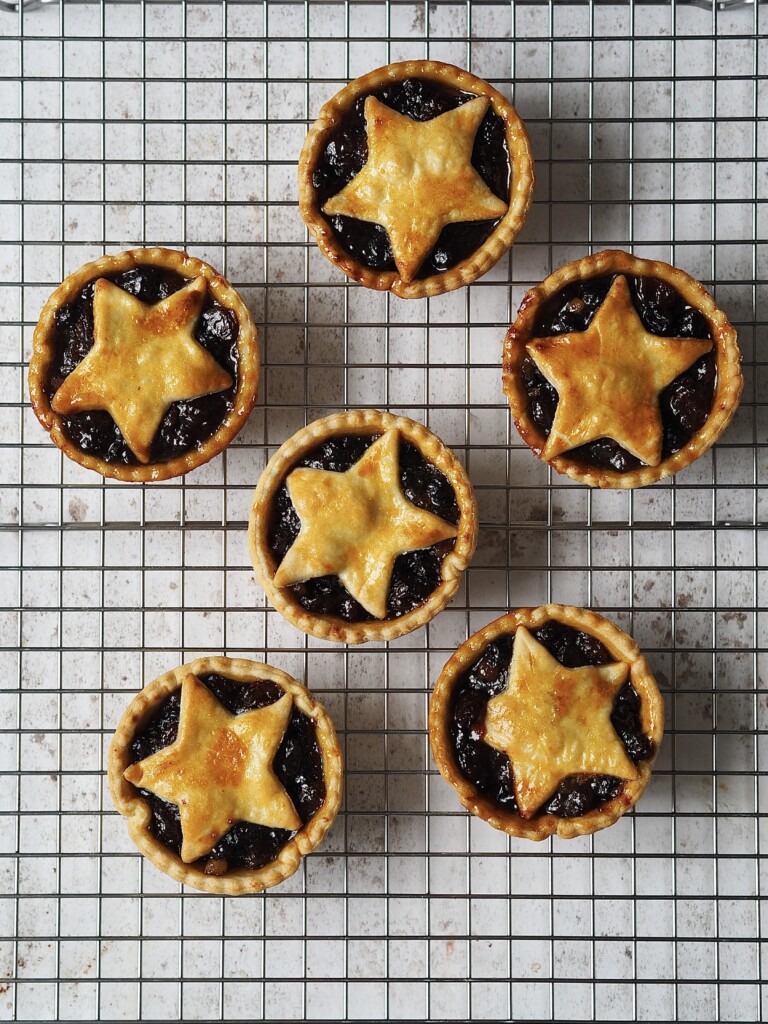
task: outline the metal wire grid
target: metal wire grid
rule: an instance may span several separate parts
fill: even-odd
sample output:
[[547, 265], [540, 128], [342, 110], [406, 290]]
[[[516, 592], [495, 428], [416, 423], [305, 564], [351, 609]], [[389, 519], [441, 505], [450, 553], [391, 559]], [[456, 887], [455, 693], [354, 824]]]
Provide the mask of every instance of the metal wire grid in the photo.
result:
[[[0, 470], [3, 665], [1, 1013], [21, 1019], [763, 1019], [760, 910], [765, 646], [763, 539], [768, 418], [760, 399], [767, 369], [754, 341], [765, 325], [765, 139], [758, 116], [765, 101], [761, 9], [708, 12], [680, 5], [242, 3], [220, 4], [72, 3], [0, 18], [2, 432]], [[552, 475], [518, 443], [499, 390], [499, 341], [526, 288], [564, 261], [609, 244], [672, 260], [705, 280], [738, 325], [747, 371], [740, 413], [719, 448], [670, 483], [628, 495], [593, 493]], [[538, 168], [537, 204], [512, 255], [472, 288], [426, 302], [403, 302], [347, 285], [309, 244], [295, 208], [295, 162], [307, 124], [340, 84], [372, 67], [415, 55], [466, 65], [513, 97], [531, 132]], [[217, 651], [265, 658], [304, 679], [331, 711], [347, 748], [345, 808], [324, 846], [290, 882], [260, 897], [225, 900], [182, 891], [136, 855], [105, 791], [103, 771], [111, 731], [131, 693], [179, 660]], [[533, 846], [497, 834], [463, 813], [430, 763], [424, 726], [430, 686], [455, 644], [508, 607], [552, 599], [596, 606], [627, 627], [647, 652], [667, 697], [669, 729], [653, 784], [635, 813], [593, 838]], [[61, 277], [90, 257], [140, 243], [186, 247], [221, 268], [244, 294], [261, 328], [265, 358], [261, 403], [226, 456], [181, 480], [132, 488], [104, 482], [59, 456], [27, 408], [24, 377], [31, 332], [44, 299]], [[305, 639], [266, 606], [249, 568], [243, 533], [252, 489], [269, 454], [294, 430], [321, 413], [349, 406], [382, 406], [424, 420], [460, 452], [478, 489], [483, 527], [480, 549], [460, 597], [426, 629], [387, 646], [348, 650]]]

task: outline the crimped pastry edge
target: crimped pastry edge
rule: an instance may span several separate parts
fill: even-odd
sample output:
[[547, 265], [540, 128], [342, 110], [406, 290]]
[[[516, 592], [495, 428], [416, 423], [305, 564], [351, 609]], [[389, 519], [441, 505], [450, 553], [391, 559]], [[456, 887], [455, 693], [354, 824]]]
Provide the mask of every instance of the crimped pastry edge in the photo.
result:
[[[256, 401], [259, 381], [260, 359], [257, 329], [245, 304], [234, 287], [208, 263], [179, 250], [153, 247], [131, 249], [115, 255], [106, 255], [86, 264], [67, 276], [49, 297], [42, 310], [34, 333], [28, 380], [31, 405], [37, 417], [56, 445], [73, 461], [106, 477], [128, 482], [159, 481], [182, 475], [204, 464], [224, 450], [244, 425]], [[85, 285], [101, 276], [148, 264], [170, 269], [188, 278], [205, 277], [211, 292], [220, 304], [235, 313], [239, 324], [238, 347], [239, 353], [238, 382], [234, 397], [234, 406], [215, 433], [201, 447], [163, 463], [129, 466], [114, 464], [82, 451], [70, 441], [63, 430], [62, 419], [52, 408], [44, 387], [52, 360], [56, 311], [75, 298]]]
[[540, 306], [567, 285], [575, 281], [612, 273], [660, 278], [674, 287], [691, 306], [699, 310], [709, 322], [716, 354], [717, 382], [710, 414], [704, 425], [685, 446], [655, 467], [647, 466], [625, 473], [599, 467], [578, 464], [565, 453], [546, 461], [558, 472], [593, 487], [625, 489], [646, 486], [674, 474], [700, 457], [721, 437], [735, 414], [742, 391], [741, 355], [737, 342], [737, 334], [727, 317], [701, 283], [682, 270], [667, 263], [636, 257], [622, 250], [605, 250], [564, 265], [527, 293], [521, 303], [516, 320], [508, 329], [504, 343], [503, 366], [503, 385], [518, 432], [537, 457], [541, 458], [546, 438], [528, 413], [528, 399], [522, 384], [520, 370], [526, 352], [525, 345], [532, 339], [536, 317]]
[[[298, 169], [300, 213], [324, 255], [350, 278], [371, 289], [388, 290], [401, 298], [422, 298], [441, 294], [471, 283], [490, 269], [512, 245], [524, 224], [532, 201], [535, 182], [531, 147], [526, 128], [511, 102], [485, 81], [451, 64], [428, 60], [412, 60], [387, 65], [367, 73], [351, 82], [325, 103], [306, 137], [299, 159]], [[489, 98], [494, 111], [505, 124], [511, 168], [509, 208], [493, 232], [477, 251], [446, 272], [405, 283], [396, 271], [376, 271], [358, 262], [337, 242], [315, 199], [313, 173], [330, 133], [359, 96], [372, 91], [390, 82], [409, 77], [419, 77], [441, 82], [449, 86]]]
[[[593, 833], [611, 825], [638, 801], [649, 781], [664, 732], [664, 703], [655, 680], [644, 657], [632, 638], [612, 622], [590, 610], [558, 604], [548, 604], [535, 608], [521, 608], [512, 610], [484, 627], [459, 646], [441, 671], [431, 697], [428, 721], [429, 736], [433, 757], [444, 779], [455, 788], [462, 804], [471, 812], [495, 828], [516, 837], [540, 841], [554, 834], [566, 839]], [[630, 667], [630, 681], [641, 698], [641, 718], [644, 730], [654, 743], [654, 755], [638, 765], [640, 778], [626, 782], [619, 796], [600, 807], [577, 818], [563, 818], [552, 815], [542, 815], [526, 820], [519, 815], [507, 812], [481, 793], [461, 772], [454, 759], [449, 729], [452, 692], [459, 678], [496, 637], [515, 632], [520, 625], [534, 629], [553, 619], [592, 635], [603, 643], [617, 660], [625, 661]]]
[[[374, 640], [389, 641], [427, 624], [453, 597], [476, 549], [478, 526], [477, 506], [472, 486], [464, 468], [452, 451], [428, 428], [409, 418], [375, 410], [352, 410], [323, 417], [303, 428], [286, 441], [270, 459], [259, 480], [254, 494], [248, 525], [249, 549], [257, 578], [274, 608], [301, 631], [316, 637], [349, 644], [357, 644]], [[276, 587], [273, 581], [276, 566], [268, 544], [269, 514], [274, 494], [290, 469], [302, 455], [330, 437], [346, 434], [371, 434], [384, 431], [397, 427], [403, 437], [415, 444], [425, 457], [445, 474], [454, 490], [460, 513], [455, 546], [442, 562], [442, 581], [424, 603], [402, 617], [349, 624], [336, 617], [315, 615], [305, 610], [292, 596], [289, 589]]]
[[[303, 857], [317, 847], [335, 819], [341, 800], [343, 765], [340, 747], [332, 721], [323, 707], [306, 688], [282, 670], [260, 662], [209, 655], [175, 668], [156, 678], [132, 699], [121, 718], [110, 745], [108, 763], [108, 780], [113, 801], [120, 814], [126, 817], [129, 834], [141, 853], [157, 867], [177, 881], [203, 891], [229, 896], [258, 892], [278, 884], [296, 871]], [[282, 849], [275, 860], [257, 870], [236, 869], [219, 876], [207, 875], [200, 869], [184, 863], [178, 855], [152, 836], [147, 827], [151, 817], [149, 806], [134, 786], [122, 776], [130, 763], [129, 748], [135, 734], [150, 718], [164, 697], [181, 687], [184, 677], [188, 674], [218, 673], [238, 682], [272, 681], [291, 694], [297, 707], [314, 722], [316, 735], [323, 762], [326, 796], [322, 806]]]

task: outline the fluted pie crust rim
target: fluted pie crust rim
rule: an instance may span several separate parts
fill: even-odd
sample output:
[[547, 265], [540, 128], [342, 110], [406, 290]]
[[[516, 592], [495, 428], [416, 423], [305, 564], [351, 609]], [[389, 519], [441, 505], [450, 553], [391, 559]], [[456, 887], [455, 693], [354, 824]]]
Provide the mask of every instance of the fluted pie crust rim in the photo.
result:
[[701, 283], [682, 270], [664, 262], [640, 258], [621, 250], [605, 250], [564, 265], [527, 293], [523, 299], [516, 318], [508, 330], [504, 341], [502, 382], [517, 430], [536, 456], [540, 458], [547, 439], [530, 414], [528, 396], [523, 385], [521, 371], [527, 344], [536, 337], [535, 326], [541, 306], [568, 285], [576, 281], [609, 274], [625, 274], [658, 278], [666, 282], [708, 320], [716, 358], [717, 381], [709, 416], [702, 427], [685, 446], [655, 466], [644, 466], [625, 472], [578, 462], [567, 453], [546, 460], [557, 472], [593, 487], [627, 489], [645, 486], [670, 476], [694, 462], [717, 442], [730, 423], [737, 409], [743, 386], [740, 351], [737, 342], [737, 334], [727, 317]]
[[[258, 333], [250, 313], [236, 289], [208, 263], [183, 251], [157, 247], [131, 249], [114, 255], [106, 255], [83, 265], [65, 278], [49, 297], [42, 310], [34, 332], [28, 380], [31, 403], [36, 416], [55, 444], [73, 461], [106, 477], [127, 482], [154, 482], [180, 476], [204, 464], [224, 450], [245, 424], [257, 399], [260, 365]], [[188, 279], [204, 277], [211, 294], [221, 305], [234, 312], [239, 328], [237, 344], [239, 359], [233, 407], [212, 436], [198, 447], [164, 462], [133, 465], [115, 464], [83, 451], [68, 438], [63, 427], [63, 418], [52, 409], [45, 387], [55, 352], [55, 318], [58, 310], [74, 300], [87, 284], [107, 274], [116, 274], [143, 265], [158, 266], [175, 272]]]
[[[485, 81], [454, 65], [432, 60], [411, 60], [386, 65], [356, 78], [323, 105], [304, 142], [298, 163], [299, 209], [321, 252], [347, 276], [368, 288], [389, 291], [401, 298], [420, 298], [438, 295], [469, 284], [488, 271], [510, 248], [524, 225], [532, 200], [535, 183], [532, 152], [526, 127], [510, 101]], [[396, 271], [381, 271], [369, 268], [352, 257], [336, 239], [317, 202], [313, 176], [331, 133], [335, 130], [357, 99], [391, 82], [408, 78], [422, 78], [438, 82], [450, 87], [488, 97], [494, 113], [504, 122], [510, 162], [510, 191], [507, 211], [486, 241], [472, 254], [445, 272], [405, 283]]]
[[[175, 668], [156, 678], [133, 698], [120, 719], [109, 749], [108, 778], [112, 798], [117, 809], [127, 820], [129, 835], [142, 854], [158, 868], [177, 881], [202, 891], [229, 896], [258, 892], [278, 884], [296, 871], [302, 858], [317, 847], [333, 823], [341, 802], [343, 767], [341, 751], [332, 721], [323, 707], [304, 686], [280, 669], [257, 661], [209, 656]], [[326, 793], [322, 806], [281, 850], [275, 860], [259, 869], [237, 868], [220, 875], [207, 875], [199, 868], [183, 862], [179, 856], [153, 836], [147, 829], [152, 815], [147, 801], [141, 797], [136, 787], [124, 778], [123, 773], [131, 763], [130, 746], [136, 734], [151, 718], [166, 697], [181, 688], [185, 675], [216, 673], [236, 682], [271, 681], [292, 695], [295, 706], [312, 720], [322, 759]]]
[[[454, 453], [427, 427], [411, 419], [376, 410], [352, 410], [316, 420], [289, 438], [270, 459], [258, 482], [250, 511], [248, 531], [250, 555], [258, 580], [274, 608], [302, 632], [320, 638], [348, 644], [391, 640], [424, 626], [447, 605], [458, 589], [464, 572], [471, 560], [477, 544], [478, 524], [477, 504], [469, 477]], [[460, 514], [454, 548], [442, 559], [441, 582], [424, 603], [400, 617], [349, 623], [338, 617], [314, 614], [305, 610], [287, 588], [277, 587], [273, 581], [277, 566], [268, 542], [270, 512], [275, 493], [291, 469], [302, 456], [329, 438], [346, 435], [371, 435], [393, 429], [398, 429], [402, 437], [411, 443], [446, 476], [454, 491]]]
[[[465, 808], [495, 828], [515, 837], [541, 841], [552, 835], [568, 838], [591, 834], [610, 826], [638, 801], [650, 780], [664, 731], [664, 702], [648, 664], [632, 638], [612, 622], [590, 610], [558, 604], [548, 604], [535, 608], [521, 608], [512, 610], [484, 627], [459, 646], [442, 670], [435, 685], [429, 706], [428, 729], [433, 758], [444, 779], [453, 786]], [[456, 762], [450, 736], [453, 691], [459, 680], [493, 640], [515, 632], [521, 625], [532, 631], [552, 619], [596, 637], [618, 661], [623, 661], [630, 666], [629, 680], [641, 699], [641, 720], [644, 733], [653, 741], [654, 751], [651, 757], [637, 764], [638, 779], [625, 782], [619, 795], [601, 806], [579, 817], [565, 818], [550, 814], [541, 814], [529, 819], [508, 811], [482, 793], [464, 776]]]

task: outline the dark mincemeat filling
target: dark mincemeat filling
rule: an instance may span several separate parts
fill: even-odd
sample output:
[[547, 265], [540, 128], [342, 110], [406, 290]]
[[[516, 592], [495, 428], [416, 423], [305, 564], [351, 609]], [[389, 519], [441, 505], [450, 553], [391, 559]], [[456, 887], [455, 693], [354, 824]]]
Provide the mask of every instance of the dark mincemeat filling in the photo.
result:
[[[442, 581], [442, 561], [454, 546], [454, 540], [447, 540], [426, 549], [409, 552], [398, 557], [395, 562], [387, 600], [388, 617], [401, 617], [423, 603]], [[399, 453], [400, 479], [405, 497], [419, 508], [433, 513], [453, 525], [459, 524], [460, 512], [453, 489], [444, 474], [424, 458], [415, 446], [401, 440]], [[338, 617], [346, 622], [372, 621], [373, 617], [350, 595], [337, 576], [331, 574], [288, 587], [301, 607], [314, 614]], [[308, 453], [294, 465], [344, 473], [356, 463], [381, 434], [364, 436], [348, 435], [330, 439]], [[298, 535], [301, 523], [289, 496], [287, 486], [283, 482], [275, 493], [268, 536], [268, 544], [278, 566]]]
[[[237, 346], [239, 327], [235, 314], [207, 294], [193, 337], [232, 375], [234, 386], [222, 392], [173, 403], [167, 412], [152, 442], [151, 463], [166, 462], [199, 446], [211, 437], [234, 407], [234, 397], [237, 385], [239, 355]], [[55, 353], [44, 390], [49, 400], [93, 346], [93, 299], [95, 280], [85, 286], [74, 301], [56, 312]], [[132, 465], [139, 464], [109, 413], [102, 411], [91, 411], [61, 417], [66, 435], [82, 451], [111, 463]], [[143, 265], [106, 278], [150, 306], [163, 300], [186, 285], [189, 281], [174, 271], [150, 265]]]
[[[659, 399], [663, 430], [662, 459], [667, 458], [684, 447], [703, 426], [711, 411], [716, 380], [716, 362], [714, 351], [701, 357], [662, 392]], [[663, 337], [711, 339], [711, 329], [704, 315], [692, 307], [666, 282], [655, 278], [626, 276], [634, 304], [646, 330]], [[610, 275], [577, 282], [568, 286], [551, 299], [542, 310], [534, 331], [534, 338], [586, 330], [605, 297], [616, 275]], [[523, 384], [528, 396], [530, 416], [545, 436], [549, 436], [559, 399], [557, 391], [546, 379], [530, 356], [526, 355], [521, 366]], [[571, 460], [621, 472], [628, 472], [643, 466], [642, 462], [610, 438], [601, 438], [569, 451], [566, 456]]]
[[[372, 95], [388, 106], [416, 121], [428, 121], [475, 98], [476, 94], [464, 92], [429, 80], [410, 78], [360, 96], [330, 138], [313, 174], [319, 209], [361, 171], [368, 159], [368, 147], [364, 108], [366, 97]], [[472, 164], [494, 194], [505, 202], [509, 202], [511, 165], [503, 122], [490, 108], [479, 126], [473, 149]], [[387, 231], [381, 226], [336, 214], [328, 219], [337, 241], [356, 261], [373, 270], [397, 271]], [[500, 221], [496, 220], [453, 223], [444, 227], [433, 250], [424, 262], [417, 276], [421, 279], [448, 270], [475, 252], [491, 234]]]
[[[491, 642], [467, 672], [462, 675], [453, 691], [449, 731], [456, 762], [464, 776], [483, 794], [508, 812], [518, 812], [511, 765], [508, 757], [485, 742], [484, 721], [488, 700], [505, 690], [515, 637], [508, 635]], [[623, 780], [610, 776], [579, 774], [564, 779], [550, 798], [537, 813], [567, 818], [580, 816], [603, 805], [618, 796], [624, 785]], [[610, 663], [614, 660], [603, 644], [592, 636], [551, 619], [531, 633], [560, 663], [569, 668]], [[643, 734], [640, 718], [640, 698], [630, 682], [617, 694], [611, 720], [631, 760], [637, 764], [653, 755], [653, 742]]]
[[[290, 797], [302, 822], [306, 824], [322, 805], [326, 795], [322, 758], [312, 721], [294, 706], [284, 737], [273, 762], [274, 771]], [[296, 833], [289, 831], [241, 821], [232, 827], [210, 852], [192, 865], [210, 874], [221, 874], [239, 868], [256, 870], [273, 861]], [[280, 686], [270, 681], [239, 683], [217, 674], [207, 674], [198, 677], [231, 713], [239, 714], [275, 703], [285, 693]], [[177, 690], [166, 698], [149, 724], [136, 735], [131, 745], [132, 763], [143, 760], [175, 741], [178, 729], [181, 694]], [[148, 828], [155, 838], [180, 855], [182, 836], [178, 807], [141, 788], [141, 794], [150, 806], [152, 816]]]

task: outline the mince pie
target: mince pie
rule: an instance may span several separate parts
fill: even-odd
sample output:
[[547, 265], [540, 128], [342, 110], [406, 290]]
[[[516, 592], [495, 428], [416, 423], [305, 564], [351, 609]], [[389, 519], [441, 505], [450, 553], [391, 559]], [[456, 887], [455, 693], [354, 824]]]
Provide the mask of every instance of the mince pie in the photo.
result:
[[259, 370], [257, 330], [243, 301], [231, 285], [208, 264], [179, 251], [153, 248], [133, 250], [95, 260], [67, 277], [46, 302], [35, 331], [28, 381], [33, 409], [57, 445], [73, 460], [106, 476], [126, 481], [162, 480], [188, 472], [221, 452], [244, 425], [256, 399]]
[[312, 423], [285, 442], [269, 462], [256, 487], [249, 525], [250, 554], [259, 580], [273, 606], [302, 631], [319, 637], [349, 643], [393, 639], [429, 622], [447, 603], [456, 591], [477, 543], [477, 509], [472, 487], [458, 459], [432, 432], [410, 419], [372, 410], [340, 413]]
[[488, 270], [509, 249], [523, 225], [532, 199], [534, 182], [532, 157], [526, 129], [511, 103], [486, 82], [452, 65], [426, 60], [391, 64], [356, 79], [325, 104], [306, 138], [299, 162], [299, 200], [301, 213], [324, 254], [348, 276], [373, 289], [390, 290], [404, 299], [436, 295], [470, 283]]
[[664, 704], [647, 663], [630, 637], [613, 624], [591, 611], [556, 604], [512, 611], [477, 632], [458, 648], [440, 674], [430, 703], [429, 732], [433, 755], [443, 777], [455, 787], [464, 806], [494, 827], [518, 837], [540, 840], [554, 834], [567, 838], [592, 833], [613, 823], [638, 800], [649, 780], [663, 734]]
[[324, 710], [303, 686], [278, 669], [257, 662], [210, 656], [172, 670], [152, 682], [134, 698], [119, 723], [109, 753], [109, 785], [118, 811], [128, 818], [129, 833], [142, 853], [174, 879], [204, 891], [229, 895], [260, 891], [285, 879], [297, 869], [302, 856], [314, 850], [332, 824], [341, 801], [342, 759], [334, 727]]
[[702, 285], [679, 269], [660, 262], [636, 258], [622, 251], [608, 250], [565, 265], [527, 294], [505, 340], [503, 384], [519, 432], [534, 453], [568, 476], [593, 486], [626, 488], [646, 485], [668, 476], [694, 461], [718, 440], [734, 415], [743, 385], [735, 330]]

